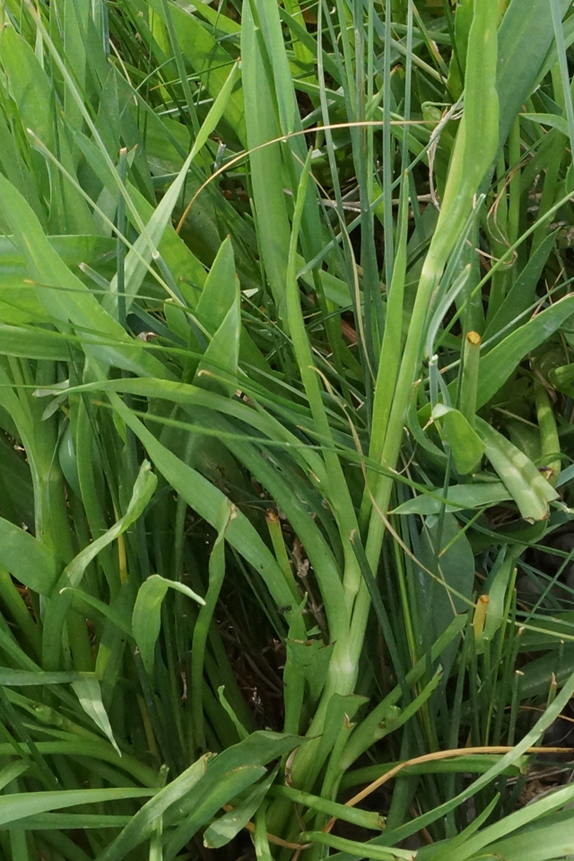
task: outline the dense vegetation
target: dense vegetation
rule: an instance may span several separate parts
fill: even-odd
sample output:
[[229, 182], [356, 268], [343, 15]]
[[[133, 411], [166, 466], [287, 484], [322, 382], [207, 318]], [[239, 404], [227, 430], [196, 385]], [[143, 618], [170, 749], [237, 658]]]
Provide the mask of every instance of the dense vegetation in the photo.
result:
[[176, 859], [407, 859], [541, 861], [574, 855], [574, 785], [568, 782], [568, 708], [574, 692], [574, 543], [572, 483], [574, 479], [574, 275], [572, 10], [570, 0], [194, 0], [6, 0], [0, 6], [0, 855], [5, 861], [169, 861]]

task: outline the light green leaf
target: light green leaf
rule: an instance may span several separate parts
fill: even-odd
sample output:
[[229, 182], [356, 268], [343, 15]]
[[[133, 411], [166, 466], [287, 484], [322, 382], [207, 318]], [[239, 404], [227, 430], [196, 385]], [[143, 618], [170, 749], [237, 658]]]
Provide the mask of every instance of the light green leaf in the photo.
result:
[[490, 642], [503, 623], [507, 591], [512, 580], [512, 576], [516, 561], [517, 553], [507, 552], [507, 556], [501, 563], [492, 580], [488, 593], [489, 600], [484, 628], [479, 643], [483, 640]]
[[286, 263], [289, 250], [290, 228], [285, 191], [289, 186], [280, 143], [261, 146], [281, 136], [282, 132], [277, 113], [277, 104], [272, 71], [260, 28], [255, 25], [251, 1], [243, 5], [241, 48], [248, 146], [250, 150], [251, 178], [255, 211], [259, 227], [261, 252], [272, 295], [279, 309], [280, 316], [284, 314], [283, 303], [286, 278]]
[[[462, 845], [450, 851], [446, 846], [441, 854], [441, 861], [464, 861], [476, 857], [486, 857], [503, 858], [507, 861], [550, 861], [550, 859], [562, 859], [574, 853], [574, 840], [573, 833], [574, 811], [568, 810], [554, 816], [547, 816], [574, 800], [574, 786], [570, 785], [557, 790], [511, 814], [477, 833]], [[520, 828], [519, 834], [511, 834]]]
[[[172, 2], [169, 9], [177, 35], [180, 49], [188, 61], [198, 74], [202, 84], [214, 100], [223, 89], [228, 79], [229, 69], [233, 66], [234, 60], [224, 47], [226, 43], [213, 35], [213, 28], [197, 19], [191, 7], [183, 8]], [[223, 115], [226, 121], [228, 129], [245, 145], [245, 129], [246, 113], [241, 89], [236, 89], [228, 98]], [[165, 22], [165, 10], [161, 0], [150, 0], [149, 5]]]
[[446, 500], [442, 501], [442, 489], [436, 488], [432, 491], [433, 495], [419, 495], [405, 502], [393, 510], [392, 514], [418, 514], [422, 515], [439, 514], [443, 507], [451, 512], [476, 509], [487, 506], [493, 506], [512, 498], [507, 488], [501, 481], [495, 482], [474, 483], [463, 485], [454, 485], [448, 488]]
[[432, 415], [435, 420], [440, 420], [448, 444], [451, 450], [457, 471], [463, 476], [477, 468], [486, 448], [485, 444], [471, 426], [465, 417], [460, 411], [439, 403], [434, 409]]
[[[238, 75], [238, 65], [234, 64], [226, 80], [207, 116], [178, 175], [162, 198], [143, 231], [127, 254], [125, 261], [125, 277], [126, 309], [129, 310], [132, 302], [139, 290], [147, 271], [147, 267], [161, 242], [185, 183], [192, 163], [213, 132], [228, 102]], [[110, 312], [117, 300], [117, 275], [111, 282], [111, 295], [103, 305]]]
[[43, 639], [44, 661], [46, 666], [50, 668], [57, 666], [62, 640], [62, 631], [68, 611], [73, 599], [72, 593], [67, 591], [67, 587], [77, 587], [81, 582], [87, 567], [98, 554], [128, 529], [143, 513], [155, 491], [158, 476], [151, 472], [151, 467], [148, 461], [143, 461], [126, 512], [122, 518], [102, 535], [82, 550], [65, 568], [58, 582], [56, 590], [47, 606], [44, 622]]
[[[499, 56], [497, 78], [497, 86], [500, 104], [500, 129], [499, 148], [503, 147], [516, 117], [532, 91], [548, 52], [554, 40], [552, 17], [550, 13], [548, 0], [511, 0], [500, 27], [498, 37], [498, 50]], [[559, 0], [559, 6], [563, 16], [570, 5], [570, 0]]]
[[523, 518], [530, 522], [547, 519], [548, 515], [548, 503], [558, 498], [558, 494], [537, 469], [529, 458], [500, 433], [483, 420], [477, 417], [476, 426], [478, 432], [486, 444], [485, 454], [516, 503]]
[[[419, 574], [418, 587], [422, 641], [425, 651], [445, 631], [456, 616], [464, 612], [471, 605], [475, 578], [475, 565], [473, 552], [468, 539], [453, 514], [447, 512], [441, 519], [431, 516], [425, 522], [421, 536], [421, 560], [427, 569]], [[440, 657], [447, 679], [456, 654], [456, 645], [452, 644]]]
[[147, 461], [143, 461], [134, 485], [131, 498], [125, 514], [108, 531], [82, 550], [64, 569], [61, 588], [65, 586], [76, 586], [80, 583], [86, 568], [102, 549], [109, 545], [128, 529], [144, 512], [154, 493], [157, 485], [157, 477], [151, 470], [151, 464]]
[[559, 114], [530, 113], [526, 112], [519, 115], [524, 119], [537, 123], [544, 126], [555, 128], [567, 137], [569, 134], [567, 120]]
[[32, 329], [26, 329], [8, 325], [0, 324], [0, 352], [4, 355], [35, 359], [46, 359], [54, 361], [68, 361], [70, 357], [70, 345], [66, 337], [59, 333], [38, 328]]
[[238, 286], [233, 248], [230, 237], [227, 237], [221, 245], [211, 267], [195, 310], [196, 316], [212, 335], [222, 323], [236, 299]]
[[[196, 378], [197, 384], [214, 389], [222, 388], [232, 395], [238, 386], [237, 378], [241, 327], [239, 284], [238, 280], [235, 300], [223, 321], [211, 340], [197, 371]], [[217, 380], [210, 381], [210, 376], [216, 374]]]
[[179, 591], [202, 605], [206, 604], [204, 600], [184, 584], [177, 581], [168, 580], [158, 575], [152, 575], [140, 586], [134, 607], [132, 619], [132, 631], [141, 655], [144, 666], [148, 673], [153, 672], [155, 645], [161, 628], [161, 606], [164, 598], [169, 588]]
[[[115, 409], [143, 443], [157, 468], [176, 491], [185, 501], [214, 527], [218, 529], [224, 496], [219, 489], [162, 445], [116, 395], [110, 394], [110, 399]], [[253, 526], [244, 514], [238, 509], [236, 517], [230, 522], [226, 535], [228, 543], [237, 549], [264, 579], [277, 606], [292, 606], [292, 594], [279, 565]], [[286, 617], [290, 619], [290, 612], [286, 612]]]
[[70, 271], [47, 238], [35, 214], [22, 195], [0, 174], [0, 211], [13, 232], [15, 243], [26, 260], [29, 276], [37, 282], [36, 293], [50, 319], [60, 325], [65, 332], [69, 331], [70, 322], [79, 329], [82, 335], [84, 349], [106, 365], [116, 365], [139, 375], [150, 375], [167, 376], [163, 364], [142, 349], [144, 345], [129, 337], [120, 324], [107, 314], [81, 280]]
[[32, 536], [9, 521], [0, 518], [0, 564], [7, 569], [22, 583], [42, 595], [49, 595], [61, 569], [61, 565], [51, 551], [44, 545]]
[[174, 857], [205, 823], [215, 815], [222, 806], [259, 779], [265, 772], [264, 765], [294, 750], [303, 740], [296, 736], [265, 731], [254, 733], [244, 740], [222, 752], [209, 763], [205, 776], [190, 796], [184, 800], [181, 811], [187, 814], [167, 844], [166, 853], [169, 857]]
[[156, 794], [157, 788], [125, 788], [86, 789], [76, 790], [61, 790], [53, 792], [32, 792], [5, 794], [0, 796], [0, 826], [5, 826], [16, 821], [36, 814], [78, 805], [97, 804], [104, 802], [111, 802], [123, 799], [148, 797]]
[[109, 718], [102, 701], [100, 685], [98, 679], [94, 676], [83, 675], [85, 676], [79, 680], [72, 682], [72, 686], [83, 709], [102, 731], [111, 743], [120, 757], [121, 752], [115, 740]]
[[[574, 811], [572, 807], [572, 794], [563, 791], [557, 798], [558, 793], [552, 793], [547, 800], [560, 806], [569, 804], [569, 808], [553, 814], [547, 814], [547, 810], [538, 809], [544, 798], [527, 806], [532, 818], [532, 823], [522, 828], [518, 832], [485, 847], [491, 857], [503, 858], [507, 861], [550, 861], [554, 859], [561, 861], [574, 855]], [[540, 817], [542, 821], [536, 821]]]
[[37, 671], [37, 672], [18, 670], [4, 667], [0, 667], [0, 685], [12, 687], [35, 686], [46, 685], [65, 684], [79, 682], [90, 677], [78, 672], [49, 672]]
[[291, 751], [302, 741], [298, 737], [269, 732], [256, 732], [243, 741], [228, 748], [219, 755], [206, 754], [163, 789], [135, 815], [130, 823], [116, 839], [97, 857], [96, 861], [122, 861], [130, 851], [149, 837], [160, 818], [164, 817], [164, 824], [185, 822], [175, 831], [170, 844], [166, 848], [167, 857], [174, 857], [179, 850], [170, 847], [183, 845], [195, 834], [200, 827], [218, 812], [222, 805], [232, 800], [235, 796], [257, 780], [265, 773], [264, 765], [271, 760]]

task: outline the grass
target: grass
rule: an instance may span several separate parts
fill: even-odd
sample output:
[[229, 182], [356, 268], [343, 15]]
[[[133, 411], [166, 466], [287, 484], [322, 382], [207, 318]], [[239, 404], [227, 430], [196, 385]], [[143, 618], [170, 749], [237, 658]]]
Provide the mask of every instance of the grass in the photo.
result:
[[167, 0], [102, 2], [0, 3], [0, 826], [0, 857], [16, 861], [127, 861], [255, 857], [260, 861], [333, 858], [543, 861], [573, 854], [568, 722], [574, 687], [572, 536], [574, 313], [571, 278], [574, 117], [571, 67], [574, 18], [566, 0], [426, 2], [224, 0], [192, 6]]

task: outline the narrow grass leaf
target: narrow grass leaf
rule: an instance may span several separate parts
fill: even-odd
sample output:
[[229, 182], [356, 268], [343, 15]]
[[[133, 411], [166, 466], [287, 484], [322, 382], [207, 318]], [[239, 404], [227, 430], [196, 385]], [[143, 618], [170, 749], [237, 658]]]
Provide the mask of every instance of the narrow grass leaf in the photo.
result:
[[42, 330], [37, 328], [33, 330], [8, 325], [0, 324], [0, 351], [4, 355], [41, 360], [45, 359], [55, 361], [68, 361], [70, 357], [70, 346], [66, 338], [59, 333]]
[[[134, 414], [129, 411], [117, 396], [111, 394], [110, 398], [115, 409], [143, 443], [157, 468], [187, 503], [217, 529], [224, 494], [195, 470], [185, 464], [157, 440], [137, 418]], [[292, 595], [280, 567], [255, 529], [242, 512], [238, 511], [237, 516], [229, 525], [227, 539], [262, 576], [278, 606], [290, 607], [292, 603]], [[285, 616], [289, 619], [292, 611], [288, 611]]]
[[254, 207], [259, 227], [261, 253], [272, 295], [281, 318], [285, 316], [284, 297], [290, 230], [285, 191], [289, 187], [279, 142], [257, 149], [264, 144], [281, 136], [282, 131], [278, 120], [273, 78], [260, 30], [255, 23], [251, 2], [246, 2], [243, 7], [241, 44], [242, 62], [242, 74], [248, 147], [251, 151], [250, 158]]
[[[225, 109], [238, 76], [238, 65], [234, 64], [223, 86], [217, 96], [193, 143], [192, 147], [178, 175], [169, 188], [154, 211], [145, 228], [127, 254], [125, 261], [125, 274], [126, 310], [129, 311], [132, 303], [140, 288], [152, 256], [156, 253], [171, 219], [173, 211], [180, 197], [192, 163], [213, 132]], [[108, 301], [103, 303], [107, 310], [111, 311], [113, 303], [117, 302], [117, 291], [119, 286], [115, 275], [111, 285], [111, 295]]]
[[[499, 856], [511, 861], [561, 861], [574, 855], [574, 814], [572, 810], [572, 794], [563, 792], [557, 797], [559, 791], [549, 795], [548, 801], [570, 808], [556, 814], [548, 813], [549, 804], [546, 809], [538, 810], [544, 799], [529, 804], [528, 808], [533, 818], [532, 824], [522, 826], [518, 832], [494, 843], [488, 843], [485, 849], [491, 856]], [[534, 816], [543, 818], [541, 822], [537, 822]]]
[[102, 535], [84, 548], [65, 568], [52, 595], [52, 600], [47, 604], [43, 635], [43, 649], [45, 665], [49, 668], [57, 666], [59, 653], [61, 648], [61, 637], [66, 615], [72, 602], [72, 594], [65, 589], [69, 587], [77, 587], [81, 582], [87, 567], [99, 553], [122, 535], [142, 515], [155, 491], [157, 484], [157, 476], [151, 472], [151, 467], [148, 461], [144, 461], [134, 484], [132, 495], [124, 516]]
[[[574, 839], [572, 832], [573, 812], [569, 811], [561, 822], [539, 823], [538, 827], [528, 829], [521, 835], [522, 839], [517, 835], [508, 837], [498, 845], [491, 846], [493, 840], [498, 840], [518, 828], [526, 826], [572, 802], [574, 798], [574, 785], [557, 790], [513, 813], [484, 829], [466, 841], [462, 846], [451, 851], [446, 848], [441, 855], [441, 861], [466, 861], [482, 850], [496, 856], [499, 852], [508, 861], [522, 861], [527, 858], [531, 861], [560, 858], [574, 850]], [[545, 843], [545, 836], [551, 837], [549, 843]], [[548, 854], [544, 851], [547, 844]]]
[[[202, 84], [210, 95], [215, 100], [224, 89], [229, 78], [230, 69], [234, 66], [234, 58], [225, 49], [225, 43], [214, 35], [212, 29], [197, 19], [195, 11], [184, 9], [171, 2], [170, 10], [180, 49], [192, 67], [198, 74]], [[246, 110], [244, 104], [244, 96], [241, 88], [237, 88], [227, 96], [224, 107], [223, 115], [227, 123], [227, 130], [245, 146], [246, 139], [245, 126], [246, 120]], [[152, 0], [148, 5], [165, 20], [165, 10], [161, 0]]]
[[64, 790], [49, 792], [34, 792], [5, 794], [0, 797], [0, 825], [5, 826], [24, 818], [36, 814], [78, 805], [99, 804], [103, 802], [112, 802], [124, 799], [149, 797], [158, 791], [154, 788], [119, 788]]

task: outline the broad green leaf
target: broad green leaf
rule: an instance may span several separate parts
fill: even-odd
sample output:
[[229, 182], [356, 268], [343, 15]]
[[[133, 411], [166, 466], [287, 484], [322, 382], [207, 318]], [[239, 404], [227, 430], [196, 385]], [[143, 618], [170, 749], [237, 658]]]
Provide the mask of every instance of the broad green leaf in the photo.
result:
[[[425, 522], [421, 536], [421, 560], [427, 570], [419, 574], [419, 600], [423, 647], [427, 649], [448, 627], [456, 616], [466, 611], [472, 602], [475, 574], [474, 556], [468, 539], [452, 513], [445, 513], [442, 518], [430, 517]], [[441, 663], [447, 677], [456, 654], [456, 647], [454, 643], [441, 657]]]
[[330, 662], [333, 652], [333, 644], [325, 645], [322, 640], [314, 639], [303, 641], [288, 639], [286, 643], [287, 653], [293, 668], [297, 668], [304, 678], [308, 686], [309, 694], [312, 700], [317, 700], [323, 688], [327, 677]]
[[508, 551], [506, 557], [501, 563], [493, 578], [488, 591], [489, 602], [487, 607], [485, 625], [480, 639], [487, 641], [492, 640], [495, 634], [500, 628], [504, 621], [504, 613], [508, 586], [513, 583], [512, 575], [516, 562], [516, 554]]
[[524, 357], [543, 343], [570, 317], [574, 314], [574, 296], [566, 296], [514, 331], [480, 359], [477, 401], [477, 409], [486, 404], [510, 377]]
[[435, 420], [439, 420], [442, 426], [446, 440], [451, 450], [456, 469], [462, 476], [477, 468], [486, 448], [485, 444], [471, 426], [463, 414], [458, 410], [439, 404], [434, 409], [432, 415]]
[[[571, 858], [574, 853], [574, 841], [572, 835], [574, 827], [574, 816], [571, 805], [573, 796], [565, 792], [558, 798], [551, 797], [552, 801], [560, 801], [560, 806], [568, 804], [569, 808], [555, 814], [539, 811], [537, 807], [543, 799], [530, 804], [529, 808], [534, 820], [532, 824], [521, 829], [502, 840], [487, 845], [486, 850], [491, 856], [504, 858], [508, 861], [550, 861], [554, 859], [562, 861], [566, 858]], [[542, 818], [539, 823], [533, 816]]]
[[[300, 738], [269, 732], [257, 732], [238, 744], [227, 749], [217, 756], [206, 754], [163, 789], [135, 815], [130, 823], [108, 848], [98, 855], [96, 861], [120, 861], [125, 858], [126, 854], [149, 837], [160, 817], [165, 816], [165, 822], [178, 826], [170, 843], [178, 847], [183, 837], [182, 845], [226, 803], [261, 777], [265, 773], [264, 764], [291, 751], [302, 742]], [[166, 853], [172, 857], [169, 845]]]
[[567, 137], [569, 134], [567, 120], [563, 117], [557, 114], [531, 113], [525, 112], [520, 115], [523, 119], [553, 128], [555, 128]]
[[[10, 23], [3, 28], [1, 39], [1, 51], [2, 63], [6, 71], [13, 98], [17, 104], [22, 123], [26, 131], [31, 130], [48, 148], [52, 153], [57, 154], [64, 168], [74, 176], [75, 169], [67, 139], [60, 121], [57, 97], [52, 84], [30, 46]], [[51, 199], [50, 221], [53, 233], [93, 233], [95, 225], [85, 200], [67, 179], [57, 175], [55, 167], [49, 166]]]
[[127, 853], [132, 849], [149, 838], [154, 829], [156, 824], [170, 807], [189, 795], [205, 773], [211, 754], [206, 754], [194, 763], [165, 787], [159, 790], [152, 799], [143, 806], [111, 844], [97, 856], [97, 861], [118, 861], [125, 858]]
[[[397, 841], [404, 839], [410, 835], [418, 832], [421, 828], [445, 815], [450, 811], [458, 807], [466, 800], [474, 796], [482, 789], [488, 785], [510, 765], [516, 763], [530, 747], [535, 746], [546, 730], [556, 719], [574, 692], [574, 672], [564, 680], [564, 687], [542, 714], [532, 729], [507, 753], [499, 758], [498, 762], [455, 797], [397, 829], [395, 833]], [[452, 861], [445, 852], [441, 856], [440, 861]], [[546, 686], [546, 692], [550, 687], [551, 671]], [[529, 806], [519, 812], [529, 811]], [[554, 809], [550, 801], [550, 809]]]
[[[209, 780], [209, 771], [203, 781], [203, 793], [199, 794], [200, 786], [198, 789], [193, 809], [189, 810], [189, 799], [186, 799], [187, 816], [179, 816], [177, 821], [181, 823], [167, 842], [166, 853], [173, 857], [186, 845], [205, 823], [209, 821], [223, 806], [245, 791], [267, 773], [263, 766], [241, 765], [221, 775], [216, 784]], [[173, 818], [168, 814], [168, 821]]]
[[0, 790], [2, 790], [9, 784], [29, 769], [29, 765], [24, 761], [16, 761], [10, 763], [0, 770]]
[[108, 620], [121, 631], [128, 636], [132, 635], [130, 619], [122, 614], [112, 606], [78, 588], [66, 587], [62, 590], [63, 594], [69, 593], [72, 597], [72, 607], [90, 619], [91, 612], [95, 610], [97, 614], [103, 618]]
[[[481, 850], [487, 855], [502, 857], [507, 861], [548, 861], [548, 859], [562, 859], [574, 850], [574, 840], [572, 833], [574, 815], [571, 809], [548, 819], [549, 823], [544, 822], [545, 817], [574, 800], [574, 786], [567, 786], [539, 799], [484, 829], [469, 839], [461, 846], [450, 851], [446, 846], [441, 853], [441, 861], [464, 861], [477, 856]], [[521, 827], [520, 836], [511, 834]], [[536, 822], [543, 817], [542, 822]]]
[[[400, 710], [397, 705], [400, 701], [404, 693], [402, 684], [397, 684], [371, 711], [354, 729], [341, 754], [340, 767], [342, 771], [349, 769], [356, 759], [370, 747], [373, 739], [381, 729], [381, 724], [399, 716]], [[467, 615], [460, 615], [452, 620], [446, 629], [432, 646], [429, 653], [431, 664], [439, 660], [444, 652], [459, 635], [467, 623]], [[428, 670], [428, 654], [417, 661], [415, 665], [406, 675], [406, 683], [410, 686], [416, 685]]]
[[549, 375], [551, 383], [560, 391], [562, 391], [569, 395], [571, 394], [572, 386], [574, 379], [574, 362], [551, 370]]
[[38, 831], [71, 830], [110, 828], [118, 829], [126, 825], [132, 817], [128, 815], [102, 814], [72, 813], [41, 813], [17, 821], [10, 826], [10, 831], [27, 831], [34, 832]]
[[68, 361], [70, 357], [70, 343], [64, 335], [39, 328], [27, 329], [8, 325], [0, 324], [0, 351], [3, 355], [34, 359], [46, 359], [54, 361]]
[[[120, 758], [117, 753], [109, 743], [95, 735], [90, 738], [85, 735], [72, 736], [68, 733], [63, 733], [65, 738], [54, 741], [45, 741], [37, 742], [36, 746], [40, 753], [47, 756], [56, 755], [62, 755], [68, 757], [84, 756], [109, 763], [119, 769], [119, 773], [126, 773], [144, 786], [158, 786], [158, 776], [157, 772], [133, 756], [124, 753]], [[0, 742], [0, 755], [13, 755], [14, 749], [12, 745], [6, 742]], [[28, 754], [28, 745], [21, 745], [22, 754]]]
[[254, 733], [246, 739], [222, 752], [209, 763], [205, 776], [197, 785], [194, 793], [183, 801], [182, 808], [186, 815], [167, 844], [167, 854], [173, 857], [221, 807], [258, 780], [267, 771], [264, 767], [267, 763], [294, 750], [303, 740], [295, 736], [263, 731]]
[[273, 441], [288, 444], [294, 455], [301, 458], [320, 479], [324, 481], [324, 468], [322, 459], [318, 453], [309, 447], [301, 445], [297, 437], [269, 412], [257, 411], [236, 400], [231, 400], [226, 396], [184, 383], [159, 379], [145, 378], [124, 378], [126, 379], [107, 380], [70, 389], [68, 393], [103, 391], [130, 393], [152, 398], [157, 397], [193, 408], [202, 407], [224, 415], [230, 415], [256, 430], [257, 435], [263, 434]]
[[[236, 297], [225, 318], [212, 338], [200, 364], [195, 378], [198, 384], [211, 388], [224, 388], [232, 395], [237, 388], [237, 377], [240, 342], [240, 325], [241, 327], [239, 284], [237, 280]], [[213, 373], [219, 378], [215, 382], [209, 379]], [[223, 383], [219, 380], [221, 376]]]
[[574, 642], [574, 613], [570, 611], [561, 611], [554, 614], [552, 618], [537, 616], [532, 626], [527, 626], [521, 638], [521, 645], [525, 650], [538, 651], [559, 647], [561, 641]]
[[238, 288], [234, 253], [230, 237], [227, 237], [221, 245], [207, 277], [195, 309], [196, 316], [212, 335], [222, 323], [235, 302]]
[[338, 836], [322, 831], [303, 831], [299, 837], [307, 843], [316, 844], [329, 847], [340, 852], [334, 853], [336, 857], [358, 857], [362, 859], [373, 859], [373, 861], [413, 861], [413, 855], [411, 851], [397, 848], [378, 846], [370, 842], [365, 844], [348, 838]]
[[[235, 508], [226, 497], [223, 501], [219, 522], [217, 526], [218, 534], [211, 550], [208, 567], [209, 579], [206, 596], [196, 617], [191, 648], [191, 714], [198, 747], [202, 748], [206, 746], [204, 701], [205, 697], [204, 679], [206, 646], [226, 572], [225, 547], [225, 535], [230, 521], [235, 515]], [[225, 710], [232, 710], [225, 698], [223, 685], [218, 690], [219, 697]], [[230, 717], [236, 726], [241, 737], [244, 731], [235, 715], [231, 712]]]
[[[472, 773], [483, 774], [499, 761], [500, 754], [470, 754], [455, 758], [426, 762], [405, 766], [403, 774], [417, 774]], [[382, 774], [394, 768], [400, 762], [389, 762], [382, 767], [378, 765], [357, 769], [347, 773], [341, 781], [341, 787], [350, 787], [371, 782]], [[509, 776], [520, 776], [526, 773], [530, 762], [529, 757], [525, 755], [515, 764], [509, 767], [505, 773]]]
[[61, 568], [61, 564], [50, 550], [31, 535], [8, 521], [0, 517], [0, 564], [7, 569], [22, 583], [42, 595], [49, 595], [55, 583]]
[[[37, 295], [37, 288], [34, 282], [30, 282], [30, 274], [25, 257], [19, 250], [12, 238], [0, 235], [0, 310], [2, 322], [17, 325], [35, 324], [46, 315], [42, 304]], [[103, 261], [115, 247], [113, 240], [106, 237], [94, 236], [66, 235], [62, 236], [47, 236], [49, 243], [64, 263], [72, 272], [81, 277], [80, 263], [84, 263], [106, 274], [111, 274], [111, 266]]]
[[523, 518], [530, 522], [547, 519], [548, 515], [548, 503], [558, 498], [558, 494], [529, 459], [505, 437], [483, 420], [477, 417], [476, 424], [477, 431], [486, 444], [485, 455], [516, 503]]
[[36, 672], [17, 670], [4, 667], [0, 667], [0, 685], [21, 687], [26, 686], [33, 686], [74, 683], [82, 681], [86, 679], [86, 675], [78, 672], [45, 672], [40, 670]]
[[275, 769], [250, 792], [245, 799], [232, 810], [215, 820], [205, 831], [203, 837], [204, 846], [209, 849], [216, 849], [228, 844], [245, 826], [252, 818], [262, 803], [277, 775], [277, 769]]
[[519, 328], [521, 324], [520, 315], [528, 310], [536, 301], [536, 289], [545, 266], [556, 243], [556, 232], [552, 232], [536, 249], [512, 285], [500, 307], [488, 323], [482, 341], [487, 342], [491, 337], [498, 337], [498, 333], [502, 332], [504, 337], [508, 337], [509, 332]]
[[[499, 55], [497, 84], [500, 106], [500, 116], [499, 149], [504, 146], [516, 117], [532, 91], [548, 52], [554, 40], [552, 17], [549, 10], [548, 0], [512, 0], [501, 23], [498, 38], [498, 51]], [[559, 0], [559, 6], [563, 16], [569, 7], [569, 0]]]
[[317, 796], [286, 785], [273, 787], [271, 794], [274, 796], [287, 798], [293, 802], [305, 807], [325, 813], [330, 816], [334, 816], [343, 821], [350, 822], [358, 826], [377, 831], [384, 830], [385, 826], [385, 818], [376, 811], [364, 810], [351, 807], [333, 801], [329, 799]]
[[147, 461], [143, 461], [134, 485], [131, 498], [128, 504], [125, 514], [108, 531], [82, 550], [65, 568], [61, 578], [62, 586], [76, 586], [80, 583], [86, 568], [99, 552], [127, 530], [144, 512], [154, 493], [157, 485], [157, 477], [151, 470], [151, 464]]
[[150, 674], [153, 670], [155, 645], [161, 628], [161, 607], [165, 596], [169, 588], [179, 591], [203, 606], [206, 601], [181, 582], [168, 580], [158, 575], [151, 575], [141, 586], [138, 592], [132, 616], [132, 631], [141, 655], [144, 666]]

